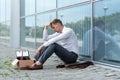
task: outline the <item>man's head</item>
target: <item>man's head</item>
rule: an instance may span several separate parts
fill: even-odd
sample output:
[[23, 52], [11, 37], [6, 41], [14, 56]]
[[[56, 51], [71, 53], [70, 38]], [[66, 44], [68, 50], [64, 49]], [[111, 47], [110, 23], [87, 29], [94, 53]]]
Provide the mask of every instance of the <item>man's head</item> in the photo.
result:
[[104, 21], [100, 20], [98, 21], [96, 21], [94, 26], [95, 26], [103, 30], [105, 29], [105, 25]]
[[59, 19], [54, 19], [50, 24], [52, 29], [56, 32], [62, 32], [63, 26], [62, 21]]

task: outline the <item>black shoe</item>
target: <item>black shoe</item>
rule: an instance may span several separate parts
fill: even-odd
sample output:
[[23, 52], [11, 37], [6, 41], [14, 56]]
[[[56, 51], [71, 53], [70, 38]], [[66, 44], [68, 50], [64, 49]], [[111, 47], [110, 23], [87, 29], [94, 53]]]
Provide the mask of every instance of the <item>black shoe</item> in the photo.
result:
[[81, 61], [83, 62], [78, 62], [70, 64], [65, 65], [66, 68], [79, 68], [83, 69], [91, 65], [94, 65], [93, 62], [89, 61]]
[[57, 68], [64, 68], [66, 66], [64, 64], [60, 64], [55, 67]]

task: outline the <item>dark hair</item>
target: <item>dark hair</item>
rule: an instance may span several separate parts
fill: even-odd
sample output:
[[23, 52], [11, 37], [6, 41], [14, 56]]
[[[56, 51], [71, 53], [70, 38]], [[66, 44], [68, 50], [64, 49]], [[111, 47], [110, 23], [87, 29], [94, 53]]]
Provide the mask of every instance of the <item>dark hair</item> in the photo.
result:
[[61, 20], [59, 19], [54, 19], [50, 24], [52, 27], [52, 24], [61, 23], [59, 24], [63, 25]]
[[104, 26], [102, 25], [106, 26], [105, 25], [104, 21], [100, 20], [98, 21], [96, 21], [94, 25], [94, 26], [99, 27]]

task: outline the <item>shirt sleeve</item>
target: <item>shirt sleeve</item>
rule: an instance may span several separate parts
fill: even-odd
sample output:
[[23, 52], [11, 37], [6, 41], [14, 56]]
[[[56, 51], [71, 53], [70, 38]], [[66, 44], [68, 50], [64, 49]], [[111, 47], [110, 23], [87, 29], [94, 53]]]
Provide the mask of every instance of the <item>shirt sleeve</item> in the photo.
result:
[[[113, 37], [106, 33], [98, 29], [95, 34], [97, 34], [98, 37], [99, 35], [101, 39], [106, 39], [107, 40], [113, 43], [115, 43], [115, 39], [114, 41]], [[105, 38], [103, 38], [103, 37], [104, 37]]]
[[45, 46], [47, 46], [54, 43], [64, 39], [69, 37], [71, 34], [72, 30], [68, 30], [64, 32], [63, 32], [57, 36], [48, 40], [48, 41], [43, 44]]
[[43, 40], [47, 41], [52, 38], [58, 35], [58, 33], [55, 33], [51, 35], [48, 35], [48, 30], [44, 28], [43, 33]]

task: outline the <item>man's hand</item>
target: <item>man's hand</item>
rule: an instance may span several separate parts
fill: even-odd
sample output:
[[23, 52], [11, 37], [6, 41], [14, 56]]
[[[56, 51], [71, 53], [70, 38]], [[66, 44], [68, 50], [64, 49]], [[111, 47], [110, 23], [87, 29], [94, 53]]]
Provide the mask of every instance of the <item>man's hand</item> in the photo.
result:
[[42, 50], [45, 46], [41, 45], [43, 46], [41, 46], [37, 49], [36, 54], [40, 54]]
[[50, 25], [51, 27], [50, 22], [46, 24], [45, 23], [45, 27], [47, 30]]

